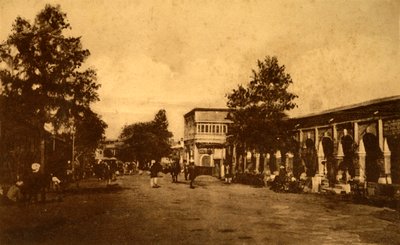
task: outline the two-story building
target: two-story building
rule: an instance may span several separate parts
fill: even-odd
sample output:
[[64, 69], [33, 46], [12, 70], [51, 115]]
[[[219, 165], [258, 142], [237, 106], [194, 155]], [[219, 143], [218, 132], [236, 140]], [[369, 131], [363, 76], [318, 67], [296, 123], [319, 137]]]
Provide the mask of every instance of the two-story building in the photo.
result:
[[225, 150], [226, 138], [228, 131], [228, 125], [231, 121], [227, 119], [229, 109], [203, 108], [195, 108], [184, 115], [184, 136], [185, 160], [188, 162], [192, 161], [202, 170], [202, 174], [221, 176], [221, 166], [223, 166], [225, 158]]

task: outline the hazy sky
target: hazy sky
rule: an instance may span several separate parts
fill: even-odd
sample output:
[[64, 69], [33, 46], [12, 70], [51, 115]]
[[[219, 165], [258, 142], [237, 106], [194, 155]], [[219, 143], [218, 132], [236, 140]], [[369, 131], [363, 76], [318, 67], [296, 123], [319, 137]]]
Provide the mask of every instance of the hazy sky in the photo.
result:
[[300, 97], [296, 100], [299, 107], [289, 115], [296, 116], [382, 97], [400, 95], [400, 1], [370, 0], [304, 0], [280, 1], [272, 0], [180, 1], [88, 0], [52, 1], [0, 0], [0, 41], [4, 40], [10, 32], [13, 21], [18, 15], [33, 21], [35, 16], [47, 3], [60, 4], [72, 27], [71, 35], [82, 36], [83, 46], [92, 52], [87, 64], [98, 71], [98, 81], [102, 86], [99, 92], [101, 101], [94, 105], [94, 110], [99, 113], [109, 126], [106, 132], [107, 137], [116, 138], [124, 124], [152, 120], [156, 112], [162, 108], [166, 109], [171, 131], [176, 139], [183, 137], [183, 115], [195, 107], [226, 107], [225, 95], [239, 84], [248, 82], [252, 69], [256, 67], [257, 59], [262, 59], [268, 55], [277, 57], [281, 65], [285, 65], [294, 82], [291, 90]]

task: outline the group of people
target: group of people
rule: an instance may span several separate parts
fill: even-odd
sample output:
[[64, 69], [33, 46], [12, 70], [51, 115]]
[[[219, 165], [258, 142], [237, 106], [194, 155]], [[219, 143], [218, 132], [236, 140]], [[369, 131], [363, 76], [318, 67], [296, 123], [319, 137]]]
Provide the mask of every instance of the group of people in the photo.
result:
[[41, 165], [38, 163], [33, 163], [29, 172], [25, 173], [21, 176], [18, 176], [16, 182], [8, 188], [8, 190], [3, 195], [7, 201], [16, 202], [37, 202], [39, 201], [38, 197], [40, 196], [40, 200], [44, 202], [46, 199], [46, 189], [51, 188], [58, 192], [61, 190], [62, 181], [56, 176], [52, 174], [48, 175], [41, 171]]
[[[159, 188], [158, 181], [158, 173], [163, 171], [164, 170], [160, 163], [154, 160], [152, 160], [150, 164], [150, 170], [149, 168], [150, 174], [150, 187], [153, 188]], [[193, 161], [190, 161], [188, 166], [185, 160], [184, 164], [184, 168], [185, 180], [190, 180], [190, 188], [193, 189], [194, 187], [194, 182], [196, 175], [195, 166]], [[172, 176], [173, 180], [173, 182], [177, 182], [177, 174], [178, 174], [175, 170], [178, 168], [173, 168], [174, 164], [173, 164], [168, 168], [168, 172], [170, 172]], [[177, 162], [176, 164], [180, 165]], [[179, 169], [180, 171], [180, 166]]]

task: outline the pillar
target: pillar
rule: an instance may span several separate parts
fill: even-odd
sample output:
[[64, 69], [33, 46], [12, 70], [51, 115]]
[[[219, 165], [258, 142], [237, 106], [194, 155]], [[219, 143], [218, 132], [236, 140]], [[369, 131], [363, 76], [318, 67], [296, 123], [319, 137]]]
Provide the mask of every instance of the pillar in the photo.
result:
[[[343, 161], [344, 157], [343, 147], [340, 140], [339, 142], [338, 140], [338, 145], [336, 157], [337, 165], [338, 168]], [[342, 179], [343, 174], [341, 170], [339, 170], [337, 171], [336, 180], [338, 181]], [[346, 174], [346, 178], [348, 175], [349, 174]]]
[[246, 172], [247, 168], [247, 151], [244, 152], [243, 163], [243, 172]]
[[271, 176], [271, 172], [269, 167], [270, 155], [269, 153], [266, 153], [264, 157], [264, 174], [269, 176], [270, 174]]
[[224, 159], [225, 158], [224, 155], [225, 155], [224, 152], [225, 149], [222, 149], [223, 153], [222, 151], [222, 155], [220, 163], [220, 176], [221, 178], [225, 178], [225, 174]]
[[260, 159], [260, 153], [256, 152], [258, 153], [255, 153], [256, 161], [256, 169], [255, 169], [257, 174], [258, 172], [259, 174]]
[[332, 137], [334, 142], [337, 142], [338, 141], [338, 137], [336, 124], [335, 123], [332, 127], [333, 134]]
[[276, 162], [276, 172], [275, 170], [274, 175], [279, 175], [279, 171], [281, 163], [281, 153], [279, 149], [278, 152], [277, 150], [275, 154]]
[[318, 149], [319, 143], [319, 141], [318, 128], [315, 128], [315, 149]]
[[293, 160], [294, 156], [291, 152], [287, 152], [289, 153], [286, 153], [286, 160], [285, 165], [287, 172], [293, 174]]
[[382, 151], [383, 151], [384, 145], [383, 129], [383, 124], [382, 119], [379, 119], [378, 122], [378, 134], [379, 146]]
[[356, 122], [354, 122], [354, 142], [358, 143], [359, 141], [359, 130], [358, 123]]
[[[323, 150], [322, 141], [318, 144], [318, 150], [317, 154], [318, 160], [318, 172], [319, 176], [325, 176], [325, 167], [326, 163]], [[325, 165], [324, 166], [323, 161], [325, 161]]]
[[386, 137], [383, 144], [383, 161], [385, 173], [385, 184], [392, 184], [391, 167], [392, 167], [390, 159], [391, 154], [392, 154], [389, 149], [389, 146], [387, 142], [387, 141]]
[[303, 142], [303, 132], [300, 128], [299, 133], [299, 140], [300, 148]]
[[233, 175], [235, 174], [237, 163], [237, 157], [236, 148], [236, 144], [233, 145], [232, 161], [232, 167], [231, 171]]
[[366, 153], [364, 145], [363, 140], [360, 140], [358, 152], [357, 151], [358, 159], [358, 175], [356, 171], [356, 175], [355, 179], [359, 181], [360, 183], [364, 183], [365, 181], [365, 175]]

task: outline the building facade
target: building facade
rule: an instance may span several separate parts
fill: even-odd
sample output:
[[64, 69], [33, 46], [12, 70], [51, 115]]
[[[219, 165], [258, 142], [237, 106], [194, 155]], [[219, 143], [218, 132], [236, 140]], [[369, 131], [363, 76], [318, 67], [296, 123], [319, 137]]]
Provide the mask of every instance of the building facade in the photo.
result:
[[315, 159], [315, 174], [335, 178], [347, 171], [350, 176], [361, 182], [375, 182], [383, 184], [389, 184], [393, 183], [400, 184], [400, 96], [394, 96], [329, 110], [321, 113], [290, 119], [292, 123], [295, 136], [295, 140], [299, 143], [300, 149], [300, 154], [306, 166], [313, 167], [312, 159]]
[[193, 161], [195, 165], [204, 171], [203, 174], [221, 176], [221, 170], [222, 172], [225, 158], [225, 152], [226, 138], [228, 131], [228, 124], [231, 122], [227, 118], [230, 109], [200, 108], [195, 108], [184, 115], [184, 148], [185, 154], [184, 161], [188, 162]]

